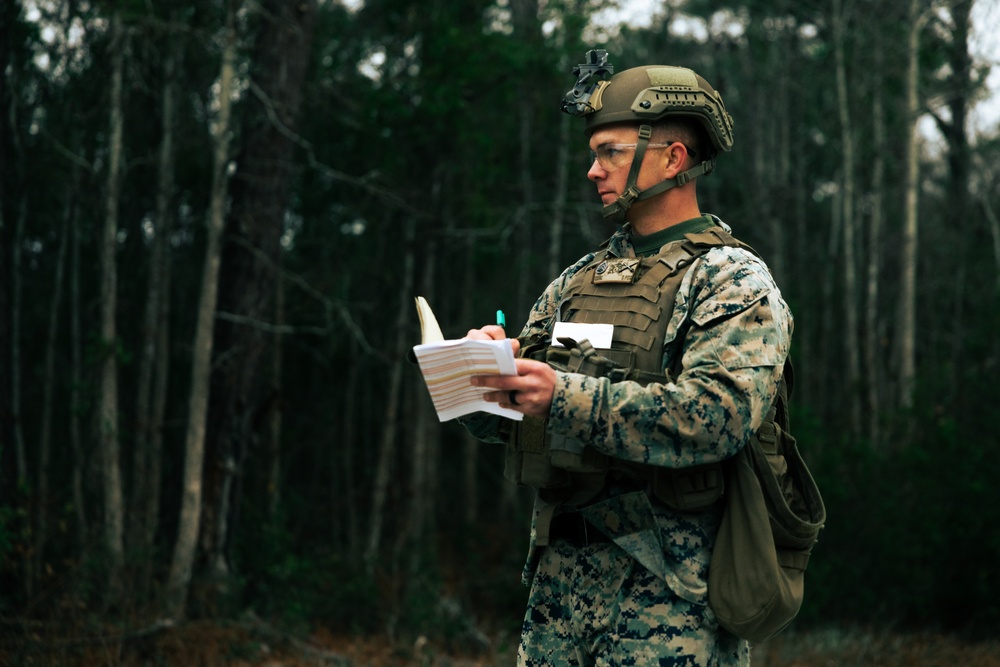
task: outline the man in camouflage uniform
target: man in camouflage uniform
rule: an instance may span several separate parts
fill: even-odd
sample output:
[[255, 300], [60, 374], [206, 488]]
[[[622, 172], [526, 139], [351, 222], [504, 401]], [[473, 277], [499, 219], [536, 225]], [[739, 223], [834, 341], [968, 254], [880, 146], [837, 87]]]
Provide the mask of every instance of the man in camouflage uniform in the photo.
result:
[[[575, 443], [604, 461], [600, 487], [584, 492], [542, 488], [538, 494], [524, 579], [531, 587], [518, 658], [518, 665], [619, 665], [696, 666], [749, 664], [748, 644], [720, 628], [707, 602], [707, 571], [723, 505], [717, 495], [709, 505], [681, 511], [661, 500], [648, 471], [682, 471], [732, 458], [762, 423], [774, 400], [791, 339], [792, 318], [765, 264], [742, 243], [715, 245], [678, 270], [682, 277], [675, 297], [657, 307], [669, 315], [662, 343], [662, 360], [654, 378], [641, 381], [567, 371], [534, 355], [517, 359], [517, 375], [475, 377], [472, 383], [492, 389], [487, 398], [519, 411], [543, 427], [547, 442]], [[580, 285], [582, 272], [633, 271], [632, 259], [666, 254], [692, 239], [729, 232], [720, 220], [699, 210], [695, 178], [712, 170], [716, 154], [732, 148], [731, 120], [718, 93], [701, 77], [683, 67], [651, 66], [629, 69], [610, 78], [604, 52], [590, 52], [590, 63], [577, 68], [578, 84], [564, 100], [563, 110], [585, 118], [593, 160], [588, 174], [604, 204], [605, 216], [620, 226], [601, 251], [584, 256], [555, 279], [538, 299], [519, 338], [513, 341], [516, 353], [549, 341], [556, 321], [573, 317], [562, 305]], [[525, 427], [481, 412], [463, 421], [473, 434], [486, 441], [516, 440]], [[470, 331], [468, 337], [502, 339], [506, 334], [498, 325]]]

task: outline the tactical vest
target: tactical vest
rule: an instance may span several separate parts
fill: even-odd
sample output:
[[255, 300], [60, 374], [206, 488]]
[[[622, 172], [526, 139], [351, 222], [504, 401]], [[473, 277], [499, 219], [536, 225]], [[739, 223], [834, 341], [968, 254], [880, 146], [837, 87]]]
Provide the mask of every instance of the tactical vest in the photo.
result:
[[[679, 369], [662, 369], [666, 331], [683, 277], [693, 261], [715, 247], [730, 246], [753, 250], [718, 226], [702, 232], [686, 234], [683, 241], [667, 244], [658, 254], [641, 258], [608, 257], [604, 248], [568, 282], [557, 315], [562, 321], [614, 325], [611, 348], [597, 350], [586, 340], [561, 339], [563, 347], [553, 346], [548, 338], [524, 342], [519, 356], [545, 361], [556, 370], [608, 378], [613, 382], [634, 381], [643, 384], [669, 382]], [[681, 469], [670, 469], [619, 460], [560, 435], [547, 433], [546, 420], [527, 416], [514, 428], [507, 449], [504, 474], [512, 482], [537, 488], [548, 503], [578, 507], [596, 498], [603, 491], [609, 475], [647, 482], [649, 491], [659, 500], [682, 512], [706, 507], [723, 496], [723, 476], [720, 462]]]

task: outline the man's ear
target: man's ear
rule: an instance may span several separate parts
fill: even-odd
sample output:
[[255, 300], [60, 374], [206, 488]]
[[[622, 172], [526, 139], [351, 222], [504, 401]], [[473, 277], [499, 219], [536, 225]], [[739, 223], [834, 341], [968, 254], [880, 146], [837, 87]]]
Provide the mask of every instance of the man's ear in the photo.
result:
[[688, 151], [684, 144], [676, 142], [662, 150], [663, 160], [664, 178], [668, 179], [675, 177], [680, 173], [686, 170]]

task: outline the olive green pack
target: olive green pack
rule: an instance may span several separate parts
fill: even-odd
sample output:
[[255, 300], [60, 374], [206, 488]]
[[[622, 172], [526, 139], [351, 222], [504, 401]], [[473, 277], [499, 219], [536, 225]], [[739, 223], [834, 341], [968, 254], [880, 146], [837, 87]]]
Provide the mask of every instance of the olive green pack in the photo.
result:
[[709, 603], [721, 626], [738, 636], [756, 642], [769, 638], [787, 627], [799, 612], [804, 594], [804, 575], [811, 553], [826, 519], [826, 511], [818, 486], [800, 454], [795, 438], [791, 435], [787, 407], [793, 381], [792, 364], [786, 363], [778, 395], [766, 421], [745, 447], [725, 465], [727, 493], [726, 506], [709, 567]]

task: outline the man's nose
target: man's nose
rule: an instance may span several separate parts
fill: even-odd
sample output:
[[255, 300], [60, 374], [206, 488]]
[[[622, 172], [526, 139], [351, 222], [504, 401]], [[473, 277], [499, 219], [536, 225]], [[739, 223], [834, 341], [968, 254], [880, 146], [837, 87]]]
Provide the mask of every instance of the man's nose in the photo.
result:
[[594, 158], [587, 173], [587, 178], [593, 181], [606, 177], [607, 173], [600, 164], [598, 160]]

